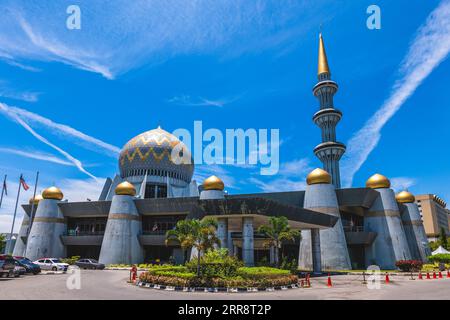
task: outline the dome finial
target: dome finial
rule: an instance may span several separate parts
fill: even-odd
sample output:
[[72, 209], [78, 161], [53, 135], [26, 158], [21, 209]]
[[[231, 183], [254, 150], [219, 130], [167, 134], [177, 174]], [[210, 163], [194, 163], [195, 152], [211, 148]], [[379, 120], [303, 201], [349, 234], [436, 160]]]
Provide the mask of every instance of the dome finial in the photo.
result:
[[46, 189], [42, 192], [42, 198], [45, 199], [59, 200], [59, 201], [63, 199], [63, 195], [62, 191], [58, 188], [54, 186], [53, 186]]
[[330, 73], [330, 70], [328, 64], [325, 48], [323, 39], [322, 34], [322, 33], [320, 30], [319, 37], [319, 45], [318, 64], [318, 75], [322, 74], [323, 73]]

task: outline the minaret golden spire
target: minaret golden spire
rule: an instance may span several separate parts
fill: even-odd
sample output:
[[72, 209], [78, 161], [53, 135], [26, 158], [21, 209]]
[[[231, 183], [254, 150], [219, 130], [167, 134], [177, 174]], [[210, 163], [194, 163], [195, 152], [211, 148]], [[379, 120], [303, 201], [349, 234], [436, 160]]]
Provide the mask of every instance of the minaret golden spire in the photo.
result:
[[322, 35], [320, 32], [319, 39], [319, 45], [318, 64], [318, 75], [319, 75], [323, 73], [330, 73], [326, 54], [323, 40]]

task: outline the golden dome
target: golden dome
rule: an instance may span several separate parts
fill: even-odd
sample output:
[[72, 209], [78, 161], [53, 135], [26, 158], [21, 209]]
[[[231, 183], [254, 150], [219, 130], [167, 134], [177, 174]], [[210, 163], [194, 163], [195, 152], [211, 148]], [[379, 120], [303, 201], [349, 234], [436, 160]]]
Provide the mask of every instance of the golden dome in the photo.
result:
[[366, 182], [366, 187], [369, 188], [375, 189], [380, 188], [390, 188], [390, 182], [388, 178], [382, 175], [377, 173], [370, 177]]
[[136, 190], [134, 186], [130, 183], [126, 181], [125, 181], [121, 183], [116, 187], [115, 192], [116, 195], [122, 195], [135, 196], [136, 194]]
[[44, 198], [39, 194], [37, 195], [33, 198], [33, 197], [29, 199], [29, 204], [32, 205], [34, 201], [34, 205], [38, 205], [36, 204], [40, 203], [38, 202]]
[[53, 186], [46, 189], [42, 192], [42, 198], [45, 199], [61, 200], [63, 199], [63, 195], [62, 191], [58, 188], [54, 186]]
[[306, 180], [308, 185], [317, 184], [330, 184], [332, 179], [331, 178], [330, 174], [324, 170], [319, 168], [316, 168], [307, 175], [307, 179]]
[[223, 191], [224, 189], [224, 185], [223, 181], [219, 178], [213, 175], [208, 178], [204, 180], [203, 185], [203, 189], [206, 190], [218, 190]]
[[412, 203], [416, 200], [415, 199], [414, 195], [407, 191], [402, 191], [396, 195], [396, 198], [397, 202], [402, 203]]

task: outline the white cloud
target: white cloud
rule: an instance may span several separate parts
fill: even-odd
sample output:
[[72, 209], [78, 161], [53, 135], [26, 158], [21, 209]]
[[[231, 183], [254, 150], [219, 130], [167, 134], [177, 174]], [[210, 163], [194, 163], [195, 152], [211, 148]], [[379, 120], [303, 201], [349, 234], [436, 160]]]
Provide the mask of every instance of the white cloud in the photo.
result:
[[309, 163], [309, 159], [305, 158], [302, 158], [291, 161], [283, 163], [280, 168], [279, 174], [273, 177], [273, 179], [266, 179], [264, 180], [253, 177], [248, 180], [249, 183], [254, 185], [260, 189], [265, 192], [275, 192], [288, 191], [303, 190], [306, 186], [306, 182], [305, 182], [307, 174], [313, 169]]
[[[55, 185], [60, 188], [64, 195], [64, 199], [67, 199], [71, 202], [84, 201], [88, 198], [94, 201], [97, 200], [101, 192], [105, 179], [103, 178], [96, 179], [62, 179]], [[18, 186], [18, 182], [14, 182], [8, 181], [8, 196], [4, 196], [2, 207], [0, 209], [0, 233], [6, 232], [10, 232], [12, 223], [15, 204]], [[18, 232], [23, 218], [24, 212], [20, 205], [24, 204], [28, 204], [29, 199], [32, 197], [34, 190], [34, 186], [31, 181], [27, 180], [27, 184], [31, 187], [28, 191], [21, 190], [18, 209], [14, 228], [14, 232]], [[45, 188], [51, 186], [46, 182], [41, 182], [38, 187], [37, 194], [41, 193]], [[51, 181], [52, 179], [47, 178], [46, 181]], [[52, 180], [58, 181], [56, 178]]]
[[4, 0], [0, 30], [0, 47], [4, 55], [11, 56], [10, 61], [32, 60], [47, 61], [57, 61], [85, 70], [98, 73], [109, 79], [140, 66], [148, 64], [157, 64], [179, 55], [190, 54], [218, 54], [227, 56], [278, 48], [282, 51], [296, 43], [300, 43], [300, 35], [316, 26], [328, 14], [332, 15], [334, 3], [293, 1], [263, 0], [248, 1], [244, 0], [190, 1], [168, 0], [119, 0], [107, 2], [95, 1], [84, 2], [81, 8], [82, 30], [69, 30], [64, 26], [67, 18], [66, 5], [62, 2], [46, 2], [44, 6], [39, 2], [15, 0]]
[[234, 102], [240, 98], [240, 96], [236, 96], [231, 98], [209, 99], [201, 97], [193, 98], [188, 95], [183, 95], [179, 96], [176, 96], [168, 100], [168, 102], [176, 105], [187, 106], [203, 106], [222, 107], [226, 105]]
[[428, 76], [447, 56], [450, 50], [450, 1], [444, 0], [440, 4], [428, 17], [424, 25], [420, 27], [415, 38], [410, 46], [409, 50], [400, 67], [400, 73], [401, 77], [395, 82], [391, 94], [381, 107], [350, 140], [347, 147], [347, 151], [343, 158], [342, 163], [343, 184], [347, 187], [352, 185], [354, 175], [362, 166], [372, 151], [377, 145], [381, 137], [381, 131], [384, 126], [395, 114], [401, 107], [406, 100], [414, 93], [417, 88]]
[[0, 103], [0, 108], [7, 112], [9, 116], [19, 124], [37, 139], [43, 143], [57, 151], [74, 164], [79, 170], [92, 178], [96, 179], [96, 177], [89, 172], [85, 170], [81, 162], [77, 159], [64, 150], [52, 143], [32, 129], [32, 128], [15, 113], [8, 113], [8, 109], [4, 104]]
[[74, 166], [74, 164], [73, 163], [60, 158], [54, 156], [50, 154], [37, 151], [33, 150], [23, 151], [25, 150], [10, 148], [6, 148], [0, 147], [0, 152], [3, 153], [7, 153], [29, 158], [39, 160], [50, 162], [67, 166]]
[[408, 190], [408, 189], [416, 184], [416, 179], [408, 177], [393, 177], [395, 178], [390, 178], [391, 186], [391, 187], [394, 191], [399, 192], [404, 190]]
[[73, 139], [77, 142], [81, 142], [81, 146], [90, 146], [90, 149], [95, 151], [104, 153], [115, 158], [120, 151], [120, 148], [107, 143], [77, 130], [69, 126], [55, 122], [49, 119], [21, 108], [9, 106], [3, 103], [0, 103], [0, 112], [2, 112], [10, 117], [18, 116], [23, 119], [25, 119], [32, 123], [37, 124], [51, 130], [50, 132], [64, 137]]

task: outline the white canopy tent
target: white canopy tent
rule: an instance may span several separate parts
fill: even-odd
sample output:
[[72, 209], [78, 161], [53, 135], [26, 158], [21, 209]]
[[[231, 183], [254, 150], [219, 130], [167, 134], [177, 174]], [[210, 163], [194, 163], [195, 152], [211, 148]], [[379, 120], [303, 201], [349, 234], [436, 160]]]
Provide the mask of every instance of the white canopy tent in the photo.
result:
[[450, 251], [448, 251], [441, 246], [439, 246], [436, 250], [432, 252], [432, 255], [441, 254], [450, 254]]

